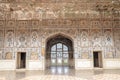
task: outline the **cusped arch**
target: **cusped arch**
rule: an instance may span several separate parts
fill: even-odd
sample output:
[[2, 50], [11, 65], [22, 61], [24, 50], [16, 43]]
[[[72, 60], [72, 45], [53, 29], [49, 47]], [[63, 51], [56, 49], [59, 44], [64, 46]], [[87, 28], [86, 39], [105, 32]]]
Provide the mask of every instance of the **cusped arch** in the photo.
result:
[[[50, 36], [46, 39], [46, 48], [45, 48], [45, 60], [46, 60], [46, 64], [45, 65], [46, 65], [46, 67], [49, 67], [51, 64], [50, 60], [51, 60], [51, 48], [52, 48], [52, 46], [56, 45], [60, 43], [62, 44], [62, 46], [65, 45], [68, 47], [69, 59], [68, 60], [69, 60], [69, 64], [68, 65], [70, 66], [73, 66], [74, 63], [73, 56], [74, 55], [73, 38], [71, 36], [69, 36], [67, 34], [59, 33]], [[62, 50], [64, 50], [63, 47], [62, 47]], [[57, 49], [56, 50], [55, 52], [57, 53], [56, 51], [57, 51]], [[70, 63], [71, 65], [69, 65]], [[56, 47], [57, 48], [57, 47]], [[64, 54], [64, 53], [63, 54]], [[73, 62], [72, 61], [73, 61]], [[72, 62], [72, 63], [71, 62]]]
[[[57, 34], [52, 35], [47, 38], [46, 40], [46, 44], [45, 45], [47, 49], [48, 42], [52, 40], [52, 39], [59, 38], [63, 38], [68, 40], [69, 42], [67, 43], [71, 43], [72, 49], [73, 51], [74, 49], [73, 50], [74, 45], [73, 38], [69, 36], [66, 34], [61, 33], [57, 33]], [[57, 43], [57, 42], [56, 41], [56, 43]], [[45, 51], [46, 51], [46, 50], [45, 49]]]

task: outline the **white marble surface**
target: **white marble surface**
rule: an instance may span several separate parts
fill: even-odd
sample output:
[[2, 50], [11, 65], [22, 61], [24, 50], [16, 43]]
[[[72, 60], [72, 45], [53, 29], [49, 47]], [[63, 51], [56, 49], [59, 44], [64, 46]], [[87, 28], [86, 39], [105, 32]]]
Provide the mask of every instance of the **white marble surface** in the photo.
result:
[[[0, 71], [0, 80], [120, 80], [120, 72], [119, 68], [118, 70], [105, 70], [101, 69], [87, 70], [76, 70], [66, 67], [60, 67], [56, 68], [54, 67], [49, 69], [48, 69], [44, 71], [40, 70], [32, 71], [23, 71], [25, 70], [19, 71], [21, 70], [17, 71]], [[67, 70], [65, 73], [65, 69]]]
[[[93, 60], [91, 59], [76, 59], [75, 62], [75, 68], [76, 70], [81, 69], [94, 69], [93, 64]], [[39, 61], [41, 60], [28, 60], [26, 66], [27, 64], [26, 70], [44, 70], [45, 68], [45, 64], [44, 60]], [[103, 59], [103, 69], [120, 69], [120, 59]], [[16, 61], [14, 60], [0, 60], [0, 71], [3, 70], [16, 70]]]
[[16, 60], [0, 60], [0, 70], [15, 70], [16, 69], [15, 64], [16, 66], [15, 61]]
[[35, 61], [28, 61], [28, 70], [43, 70], [43, 65], [42, 61], [37, 60]]
[[83, 69], [88, 68], [86, 69], [90, 68], [88, 69], [92, 68], [92, 64], [93, 66], [92, 61], [93, 60], [87, 59], [76, 59], [75, 62], [75, 69]]
[[112, 68], [113, 69], [120, 69], [120, 59], [106, 59], [104, 60], [105, 66], [103, 66], [107, 69], [111, 68], [110, 69]]

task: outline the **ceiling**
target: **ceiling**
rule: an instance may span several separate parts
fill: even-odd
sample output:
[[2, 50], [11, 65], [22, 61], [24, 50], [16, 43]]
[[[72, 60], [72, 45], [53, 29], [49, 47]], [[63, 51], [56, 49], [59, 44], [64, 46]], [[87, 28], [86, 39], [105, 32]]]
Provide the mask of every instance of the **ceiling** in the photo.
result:
[[102, 16], [100, 15], [108, 16], [112, 16], [111, 10], [113, 9], [113, 0], [99, 0], [101, 1], [95, 0], [0, 0], [0, 19], [3, 20], [8, 19], [25, 20], [38, 19], [36, 20], [49, 19], [69, 19], [73, 18], [77, 19], [86, 18], [99, 18]]

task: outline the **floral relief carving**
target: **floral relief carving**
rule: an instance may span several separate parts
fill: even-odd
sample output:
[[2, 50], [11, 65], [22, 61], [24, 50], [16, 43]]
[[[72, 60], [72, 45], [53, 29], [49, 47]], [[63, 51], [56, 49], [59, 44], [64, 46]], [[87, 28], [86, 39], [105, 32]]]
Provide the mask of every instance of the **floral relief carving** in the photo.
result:
[[10, 60], [12, 59], [12, 53], [11, 52], [7, 52], [5, 55], [5, 59]]
[[34, 52], [32, 52], [31, 55], [30, 59], [33, 60], [38, 60], [38, 53]]

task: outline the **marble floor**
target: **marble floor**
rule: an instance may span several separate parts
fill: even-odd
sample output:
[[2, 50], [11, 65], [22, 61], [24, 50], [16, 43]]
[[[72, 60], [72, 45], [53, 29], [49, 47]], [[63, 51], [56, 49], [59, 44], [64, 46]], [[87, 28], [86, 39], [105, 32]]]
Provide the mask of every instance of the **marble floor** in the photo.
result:
[[77, 70], [71, 69], [67, 67], [59, 67], [55, 68], [53, 67], [44, 71], [37, 70], [35, 71], [26, 71], [22, 70], [21, 72], [21, 70], [13, 71], [0, 71], [0, 80], [120, 80], [120, 70], [105, 70], [101, 69], [87, 70]]

